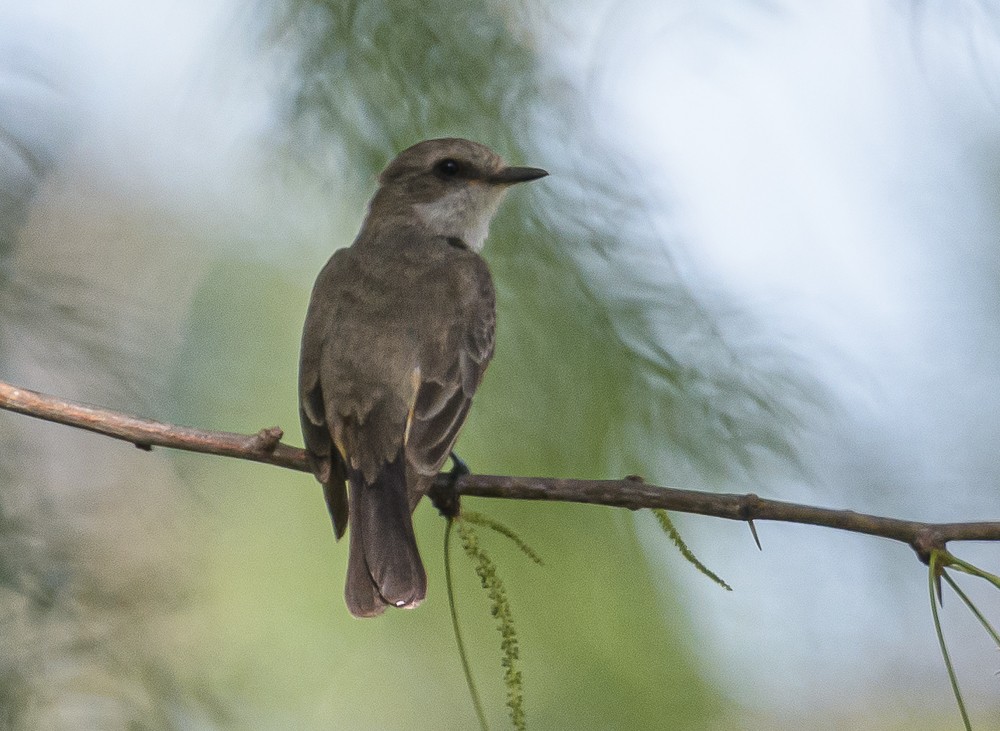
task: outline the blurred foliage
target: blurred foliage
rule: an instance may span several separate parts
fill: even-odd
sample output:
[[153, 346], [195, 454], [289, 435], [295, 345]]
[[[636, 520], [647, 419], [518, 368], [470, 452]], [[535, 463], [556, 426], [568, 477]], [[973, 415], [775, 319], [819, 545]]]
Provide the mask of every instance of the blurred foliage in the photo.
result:
[[[114, 95], [122, 68], [98, 86], [108, 107], [87, 120], [96, 131], [60, 159], [66, 127], [38, 120], [75, 120], [54, 96], [45, 64], [13, 42], [0, 49], [0, 71], [29, 76], [28, 86], [0, 87], [0, 267], [0, 357], [5, 378], [199, 427], [251, 432], [276, 423], [298, 444], [296, 382], [299, 335], [312, 278], [335, 248], [350, 243], [378, 172], [399, 150], [421, 139], [455, 134], [487, 143], [513, 162], [549, 167], [553, 177], [513, 192], [499, 213], [486, 251], [498, 288], [497, 350], [458, 447], [475, 472], [592, 477], [640, 474], [700, 488], [773, 473], [799, 475], [800, 439], [821, 433], [826, 394], [791, 352], [769, 344], [754, 315], [717, 292], [696, 292], [635, 190], [645, 172], [622, 162], [574, 100], [586, 92], [561, 84], [539, 60], [538, 14], [563, 11], [545, 3], [288, 0], [238, 5], [242, 16], [200, 61], [230, 81], [221, 57], [250, 38], [253, 50], [240, 74], [261, 76], [279, 112], [264, 125], [232, 115], [226, 100], [246, 90], [226, 83], [196, 102], [174, 99], [203, 88], [205, 68], [153, 80], [169, 98], [162, 108], [130, 97], [145, 81]], [[451, 636], [438, 538], [445, 524], [427, 504], [414, 517], [431, 583], [423, 607], [359, 623], [348, 615], [341, 597], [347, 546], [335, 544], [319, 488], [309, 476], [227, 460], [137, 450], [4, 417], [0, 469], [0, 727], [465, 729], [475, 723]], [[502, 536], [480, 535], [517, 617], [527, 719], [531, 728], [709, 729], [746, 716], [715, 684], [691, 627], [701, 608], [649, 564], [630, 514], [595, 507], [469, 500], [467, 505], [511, 526], [547, 559], [544, 567], [531, 566]], [[493, 727], [505, 728], [505, 687], [497, 678], [495, 621], [476, 574], [457, 567], [456, 591], [473, 665]], [[115, 38], [130, 70], [149, 71], [132, 57], [161, 30], [168, 13], [148, 19], [150, 38]], [[221, 152], [198, 124], [221, 117], [233, 126]], [[59, 105], [59, 114], [45, 114], [34, 102]], [[118, 133], [138, 147], [108, 143]], [[38, 47], [59, 47], [44, 33]]]
[[525, 40], [517, 38], [512, 31], [529, 32], [517, 24], [518, 4], [479, 0], [458, 4], [443, 0], [382, 2], [322, 0], [289, 0], [287, 14], [274, 22], [274, 41], [294, 46], [301, 60], [300, 71], [289, 84], [287, 105], [293, 144], [305, 155], [324, 159], [331, 145], [343, 150], [346, 163], [375, 174], [400, 150], [424, 138], [455, 135], [476, 139], [506, 154], [516, 153], [517, 123], [535, 100], [532, 58]]
[[66, 132], [61, 115], [52, 113], [52, 108], [66, 105], [65, 93], [49, 77], [54, 54], [44, 53], [29, 44], [18, 43], [15, 38], [0, 38], [0, 86], [7, 92], [0, 95], [0, 264], [13, 251], [18, 227], [24, 223], [30, 201], [42, 178], [52, 165]]

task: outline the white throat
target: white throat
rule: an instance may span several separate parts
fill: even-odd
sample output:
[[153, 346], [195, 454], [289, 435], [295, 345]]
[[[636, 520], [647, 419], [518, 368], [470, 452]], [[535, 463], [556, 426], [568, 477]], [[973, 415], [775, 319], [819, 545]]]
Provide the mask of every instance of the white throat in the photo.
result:
[[482, 250], [489, 231], [489, 225], [503, 197], [504, 189], [479, 183], [471, 183], [454, 190], [437, 200], [428, 203], [416, 204], [414, 208], [422, 223], [435, 235], [460, 238], [472, 250], [478, 252]]

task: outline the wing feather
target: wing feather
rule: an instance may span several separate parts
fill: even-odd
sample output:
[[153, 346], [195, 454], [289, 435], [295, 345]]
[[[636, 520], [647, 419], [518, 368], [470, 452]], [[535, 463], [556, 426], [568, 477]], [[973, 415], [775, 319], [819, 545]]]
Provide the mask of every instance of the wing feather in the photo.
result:
[[462, 296], [455, 301], [456, 312], [451, 327], [433, 354], [443, 353], [444, 357], [430, 357], [421, 363], [421, 380], [415, 399], [406, 448], [407, 458], [416, 472], [425, 476], [435, 476], [451, 451], [470, 408], [473, 395], [478, 388], [493, 353], [495, 333], [495, 294], [491, 278], [484, 262], [478, 257], [469, 257], [467, 266], [462, 272]]

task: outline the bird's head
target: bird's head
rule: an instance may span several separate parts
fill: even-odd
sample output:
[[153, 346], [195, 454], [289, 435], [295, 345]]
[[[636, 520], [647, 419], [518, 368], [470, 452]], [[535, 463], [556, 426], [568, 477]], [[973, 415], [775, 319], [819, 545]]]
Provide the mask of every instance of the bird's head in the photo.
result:
[[500, 156], [484, 145], [460, 138], [442, 138], [420, 142], [401, 152], [379, 176], [380, 187], [372, 201], [369, 215], [415, 215], [419, 222], [435, 235], [459, 238], [472, 250], [479, 251], [483, 246], [491, 220], [506, 190], [513, 184], [534, 180], [546, 176], [547, 171], [537, 168], [508, 166]]

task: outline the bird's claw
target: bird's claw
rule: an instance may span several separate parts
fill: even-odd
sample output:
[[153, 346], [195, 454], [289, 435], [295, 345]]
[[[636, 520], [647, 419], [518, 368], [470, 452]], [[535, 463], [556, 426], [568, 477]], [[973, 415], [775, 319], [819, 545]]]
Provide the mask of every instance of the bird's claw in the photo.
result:
[[460, 496], [457, 490], [457, 483], [462, 476], [471, 474], [471, 471], [466, 463], [453, 452], [451, 452], [452, 469], [447, 473], [440, 475], [433, 485], [428, 495], [434, 505], [443, 516], [449, 518], [456, 518], [460, 512]]

